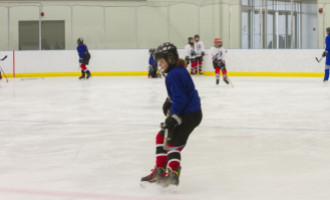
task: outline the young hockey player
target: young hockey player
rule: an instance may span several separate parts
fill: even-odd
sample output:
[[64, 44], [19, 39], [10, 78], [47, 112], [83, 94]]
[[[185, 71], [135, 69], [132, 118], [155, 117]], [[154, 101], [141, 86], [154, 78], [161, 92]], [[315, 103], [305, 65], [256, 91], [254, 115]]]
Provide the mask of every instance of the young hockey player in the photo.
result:
[[89, 55], [88, 49], [86, 45], [84, 42], [82, 37], [79, 37], [77, 41], [77, 49], [79, 57], [79, 61], [82, 75], [78, 78], [81, 79], [85, 79], [85, 74], [87, 74], [86, 79], [89, 79], [91, 77], [91, 73], [90, 72], [87, 68], [86, 65], [90, 64], [89, 63], [90, 57], [90, 53]]
[[197, 33], [194, 37], [194, 44], [195, 50], [197, 55], [196, 56], [197, 70], [201, 76], [203, 73], [202, 67], [203, 63], [203, 57], [205, 54], [205, 50], [204, 45], [202, 41], [200, 41], [200, 37]]
[[188, 66], [191, 61], [191, 74], [193, 75], [197, 73], [197, 68], [196, 70], [197, 65], [196, 58], [196, 52], [194, 46], [194, 38], [190, 37], [188, 39], [188, 43], [185, 47], [185, 60], [187, 63]]
[[140, 183], [159, 183], [161, 186], [166, 187], [170, 185], [178, 185], [181, 171], [181, 166], [180, 162], [181, 158], [181, 153], [187, 142], [189, 136], [192, 132], [200, 123], [202, 119], [202, 115], [200, 98], [191, 77], [185, 67], [185, 60], [179, 59], [176, 46], [170, 43], [163, 43], [156, 49], [155, 58], [166, 76], [166, 80], [165, 80], [168, 97], [163, 106], [163, 112], [167, 117], [161, 125], [162, 130], [156, 135], [156, 164], [151, 174], [142, 178]]
[[222, 46], [222, 42], [221, 38], [215, 38], [214, 41], [214, 46], [210, 49], [211, 59], [212, 57], [213, 66], [215, 70], [216, 78], [216, 82], [217, 86], [219, 84], [220, 74], [220, 70], [221, 70], [223, 77], [224, 82], [227, 84], [229, 84], [229, 80], [228, 80], [226, 67], [225, 60], [225, 56], [227, 51]]
[[149, 60], [149, 67], [148, 78], [157, 78], [157, 70], [158, 66], [157, 63], [154, 58], [153, 54], [155, 51], [155, 49], [149, 49], [149, 55], [150, 53]]
[[327, 36], [325, 40], [326, 47], [325, 50], [322, 55], [324, 57], [326, 57], [325, 68], [324, 82], [325, 83], [327, 83], [329, 78], [330, 62], [330, 54], [327, 53], [330, 51], [330, 27], [328, 27], [327, 29], [326, 27]]

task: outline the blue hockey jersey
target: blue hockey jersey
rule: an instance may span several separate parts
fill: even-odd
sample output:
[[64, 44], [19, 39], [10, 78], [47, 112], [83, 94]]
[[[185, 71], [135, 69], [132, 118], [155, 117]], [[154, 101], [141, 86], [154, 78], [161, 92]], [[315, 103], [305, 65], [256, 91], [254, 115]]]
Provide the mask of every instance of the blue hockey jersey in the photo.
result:
[[193, 113], [199, 111], [201, 108], [201, 101], [192, 79], [186, 68], [182, 67], [175, 67], [171, 69], [166, 77], [166, 85], [167, 91], [172, 103], [171, 110], [171, 114], [175, 114], [177, 115]]
[[85, 54], [87, 51], [87, 46], [84, 44], [79, 44], [77, 47], [78, 55], [79, 53], [79, 58], [84, 58]]

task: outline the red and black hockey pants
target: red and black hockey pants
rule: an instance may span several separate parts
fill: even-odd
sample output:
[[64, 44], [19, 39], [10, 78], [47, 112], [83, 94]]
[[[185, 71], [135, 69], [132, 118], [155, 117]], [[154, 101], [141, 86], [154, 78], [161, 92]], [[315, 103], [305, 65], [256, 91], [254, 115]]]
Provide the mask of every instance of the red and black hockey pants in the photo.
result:
[[215, 70], [215, 74], [217, 79], [219, 79], [220, 75], [220, 70], [223, 76], [223, 78], [227, 78], [227, 72], [225, 63], [221, 60], [219, 61], [213, 61], [213, 66]]
[[202, 111], [200, 110], [196, 112], [191, 114], [186, 114], [182, 115], [182, 124], [181, 124], [172, 130], [168, 130], [168, 134], [171, 140], [167, 142], [167, 150], [164, 149], [164, 131], [160, 131], [156, 136], [156, 166], [164, 168], [168, 167], [175, 172], [180, 165], [181, 157], [181, 152], [186, 144], [189, 136], [196, 127], [201, 123], [202, 119]]

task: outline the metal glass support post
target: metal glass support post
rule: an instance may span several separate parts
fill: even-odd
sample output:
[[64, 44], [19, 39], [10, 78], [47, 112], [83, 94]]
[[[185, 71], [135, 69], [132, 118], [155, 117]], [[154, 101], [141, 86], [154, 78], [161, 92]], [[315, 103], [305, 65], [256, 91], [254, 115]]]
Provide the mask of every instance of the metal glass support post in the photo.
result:
[[268, 33], [268, 12], [267, 1], [269, 0], [264, 0], [264, 14], [263, 21], [264, 27], [263, 32], [264, 30], [263, 35], [263, 48], [267, 48], [268, 40], [267, 41]]
[[39, 50], [43, 50], [41, 49], [42, 47], [42, 43], [41, 45], [42, 40], [42, 36], [41, 25], [41, 18], [42, 6], [40, 6], [39, 9]]
[[103, 41], [104, 41], [106, 46], [102, 48], [107, 48], [107, 42], [105, 42], [106, 40], [106, 7], [103, 7]]
[[279, 27], [278, 29], [279, 25], [279, 15], [278, 6], [278, 2], [276, 2], [275, 6], [276, 7], [275, 10], [276, 10], [275, 13], [276, 22], [275, 25], [276, 23], [275, 27], [276, 31], [275, 29], [276, 35], [276, 49], [279, 49]]
[[139, 48], [138, 33], [138, 6], [135, 6], [135, 34], [136, 48]]
[[71, 49], [75, 49], [73, 47], [74, 42], [73, 44], [73, 13], [74, 9], [73, 11], [73, 5], [70, 6], [71, 10], [71, 42], [70, 40], [71, 44], [70, 47], [71, 45]]
[[260, 47], [262, 50], [263, 46], [263, 22], [262, 18], [263, 20], [263, 15], [262, 10], [263, 12], [262, 6], [261, 4], [259, 12], [260, 17], [259, 22], [260, 20]]
[[291, 0], [291, 49], [295, 48], [295, 43], [294, 39], [295, 41], [294, 32], [294, 25], [293, 14], [294, 4], [293, 0]]
[[170, 7], [171, 6], [167, 5], [167, 36], [169, 42], [170, 40]]
[[199, 35], [200, 33], [200, 29], [201, 31], [200, 26], [201, 28], [200, 23], [200, 5], [198, 5], [198, 17], [197, 15], [198, 19], [198, 26], [197, 31]]
[[8, 49], [6, 50], [10, 50], [10, 7], [7, 7], [8, 11], [7, 13], [8, 15]]
[[232, 48], [231, 35], [231, 25], [232, 11], [232, 5], [230, 5], [229, 12], [229, 48]]

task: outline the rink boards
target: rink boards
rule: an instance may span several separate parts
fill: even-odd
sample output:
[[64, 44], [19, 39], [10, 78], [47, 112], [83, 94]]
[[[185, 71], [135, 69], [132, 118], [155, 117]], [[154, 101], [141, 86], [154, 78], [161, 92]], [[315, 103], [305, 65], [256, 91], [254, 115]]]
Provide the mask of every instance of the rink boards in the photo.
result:
[[[323, 76], [325, 58], [320, 63], [316, 62], [315, 56], [319, 58], [322, 53], [322, 49], [303, 50], [299, 49], [289, 50], [259, 50], [229, 49], [227, 55], [226, 62], [228, 71], [230, 76], [273, 76], [296, 77], [318, 77]], [[42, 77], [65, 76], [78, 76], [80, 72], [78, 61], [78, 56], [76, 50], [59, 50], [57, 51], [0, 51], [0, 58], [8, 54], [8, 58], [4, 61], [0, 62], [0, 65], [4, 70], [8, 77]], [[117, 49], [113, 50], [90, 50], [91, 58], [89, 68], [94, 76], [146, 76], [148, 67], [148, 57], [149, 59], [148, 49]], [[210, 76], [214, 75], [211, 59], [207, 49], [203, 65], [204, 75]], [[179, 50], [180, 57], [184, 57], [183, 49]]]

